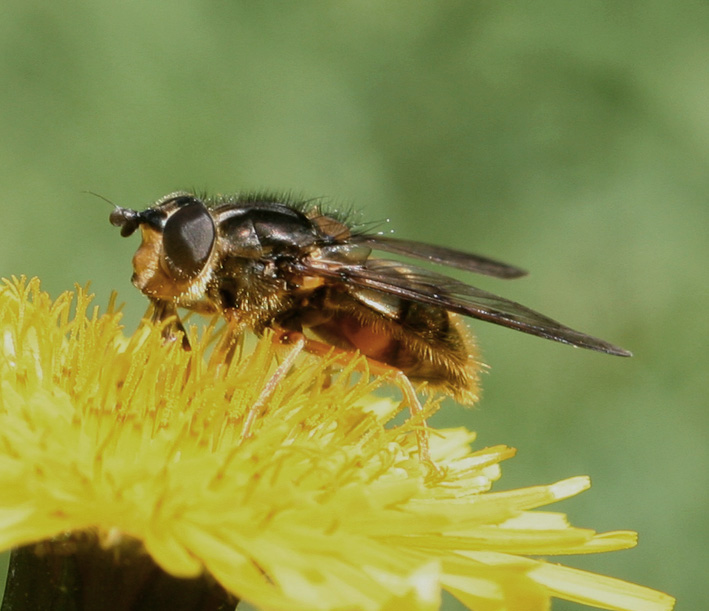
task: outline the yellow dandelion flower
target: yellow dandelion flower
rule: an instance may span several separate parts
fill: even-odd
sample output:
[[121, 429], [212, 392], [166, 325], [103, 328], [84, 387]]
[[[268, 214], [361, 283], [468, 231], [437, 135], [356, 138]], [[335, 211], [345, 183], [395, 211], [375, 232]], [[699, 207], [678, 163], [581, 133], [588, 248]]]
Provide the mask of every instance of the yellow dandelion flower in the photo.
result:
[[434, 431], [430, 452], [443, 473], [430, 475], [419, 462], [411, 425], [394, 426], [390, 421], [400, 408], [395, 403], [369, 396], [376, 383], [354, 373], [356, 360], [332, 377], [325, 360], [306, 356], [281, 380], [255, 422], [252, 436], [241, 438], [245, 415], [273, 374], [278, 355], [268, 337], [260, 341], [250, 355], [225, 359], [215, 331], [193, 332], [191, 353], [163, 342], [158, 328], [147, 325], [131, 337], [124, 336], [114, 307], [101, 315], [81, 288], [51, 301], [35, 280], [13, 279], [0, 288], [0, 549], [15, 549], [8, 590], [18, 610], [21, 600], [50, 600], [52, 594], [41, 594], [42, 579], [25, 573], [36, 559], [53, 573], [80, 575], [81, 588], [61, 587], [84, 601], [84, 608], [138, 609], [161, 608], [135, 594], [157, 570], [167, 579], [163, 588], [180, 593], [180, 584], [205, 581], [218, 601], [193, 607], [183, 604], [188, 594], [178, 594], [171, 609], [228, 609], [241, 599], [262, 610], [438, 610], [443, 588], [472, 610], [544, 610], [553, 596], [607, 609], [658, 610], [673, 608], [671, 597], [639, 586], [546, 562], [538, 556], [602, 552], [633, 547], [636, 534], [624, 531], [601, 534], [570, 526], [562, 514], [534, 510], [589, 488], [585, 476], [518, 490], [490, 491], [500, 474], [500, 462], [515, 453], [505, 446], [471, 450], [474, 434], [462, 429]]

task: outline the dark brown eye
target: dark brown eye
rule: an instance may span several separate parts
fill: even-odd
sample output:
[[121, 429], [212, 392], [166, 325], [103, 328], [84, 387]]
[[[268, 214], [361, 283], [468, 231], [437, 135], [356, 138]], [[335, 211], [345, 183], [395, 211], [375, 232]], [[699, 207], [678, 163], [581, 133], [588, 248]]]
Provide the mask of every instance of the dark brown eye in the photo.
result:
[[167, 220], [163, 232], [163, 241], [166, 258], [170, 269], [178, 279], [188, 279], [198, 275], [205, 265], [209, 257], [215, 238], [215, 229], [213, 221], [206, 207], [200, 201], [193, 201], [181, 207]]

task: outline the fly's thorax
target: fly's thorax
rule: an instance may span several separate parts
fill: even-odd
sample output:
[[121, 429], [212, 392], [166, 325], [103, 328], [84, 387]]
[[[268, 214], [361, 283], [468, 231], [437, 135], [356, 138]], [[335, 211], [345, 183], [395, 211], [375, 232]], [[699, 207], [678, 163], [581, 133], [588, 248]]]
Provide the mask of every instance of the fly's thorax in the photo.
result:
[[299, 211], [273, 202], [252, 202], [248, 204], [221, 205], [212, 210], [219, 237], [220, 249], [225, 255], [240, 257], [257, 258], [264, 256], [276, 256], [289, 253], [293, 254], [311, 247], [322, 239], [322, 233], [316, 224]]
[[250, 328], [258, 333], [271, 324], [276, 316], [290, 307], [293, 301], [293, 295], [287, 282], [278, 271], [276, 261], [268, 258], [258, 259], [229, 256], [223, 257], [215, 263], [213, 272], [205, 289], [206, 298], [220, 311], [228, 314], [231, 321], [241, 326]]

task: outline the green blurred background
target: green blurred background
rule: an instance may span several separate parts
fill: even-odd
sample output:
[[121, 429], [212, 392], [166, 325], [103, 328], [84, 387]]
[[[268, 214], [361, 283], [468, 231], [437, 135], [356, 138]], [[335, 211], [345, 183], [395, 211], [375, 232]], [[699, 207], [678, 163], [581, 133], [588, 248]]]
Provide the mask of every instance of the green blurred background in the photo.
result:
[[[1, 183], [0, 274], [38, 275], [52, 295], [90, 280], [100, 305], [117, 288], [131, 329], [147, 305], [128, 280], [137, 238], [125, 241], [108, 222], [109, 205], [81, 192], [91, 189], [125, 206], [139, 208], [171, 190], [191, 187], [223, 192], [257, 188], [289, 190], [361, 209], [364, 219], [389, 219], [397, 235], [484, 253], [528, 268], [532, 276], [512, 282], [471, 278], [479, 284], [635, 351], [631, 361], [574, 349], [488, 325], [473, 323], [490, 370], [482, 403], [472, 412], [449, 403], [434, 424], [474, 427], [482, 445], [505, 443], [518, 447], [518, 456], [506, 464], [500, 488], [546, 483], [581, 473], [593, 476], [594, 489], [556, 507], [569, 513], [572, 523], [601, 530], [634, 528], [642, 535], [637, 550], [563, 561], [662, 589], [678, 597], [680, 610], [707, 609], [708, 477], [706, 370], [709, 173], [709, 5], [685, 0], [674, 2], [401, 2], [72, 1], [51, 3], [4, 0], [0, 25], [0, 168]], [[461, 608], [448, 598], [445, 609]], [[554, 609], [578, 608], [556, 602]]]

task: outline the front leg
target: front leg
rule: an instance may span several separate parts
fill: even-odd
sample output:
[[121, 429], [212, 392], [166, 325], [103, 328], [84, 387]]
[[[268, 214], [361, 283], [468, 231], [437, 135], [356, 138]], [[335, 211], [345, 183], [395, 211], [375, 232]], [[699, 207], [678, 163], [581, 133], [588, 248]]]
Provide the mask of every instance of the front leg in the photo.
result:
[[189, 352], [191, 348], [187, 334], [178, 314], [175, 302], [156, 299], [151, 299], [151, 305], [146, 314], [146, 318], [149, 314], [151, 322], [159, 324], [168, 321], [163, 327], [162, 336], [166, 343], [175, 341], [181, 336], [182, 348]]

